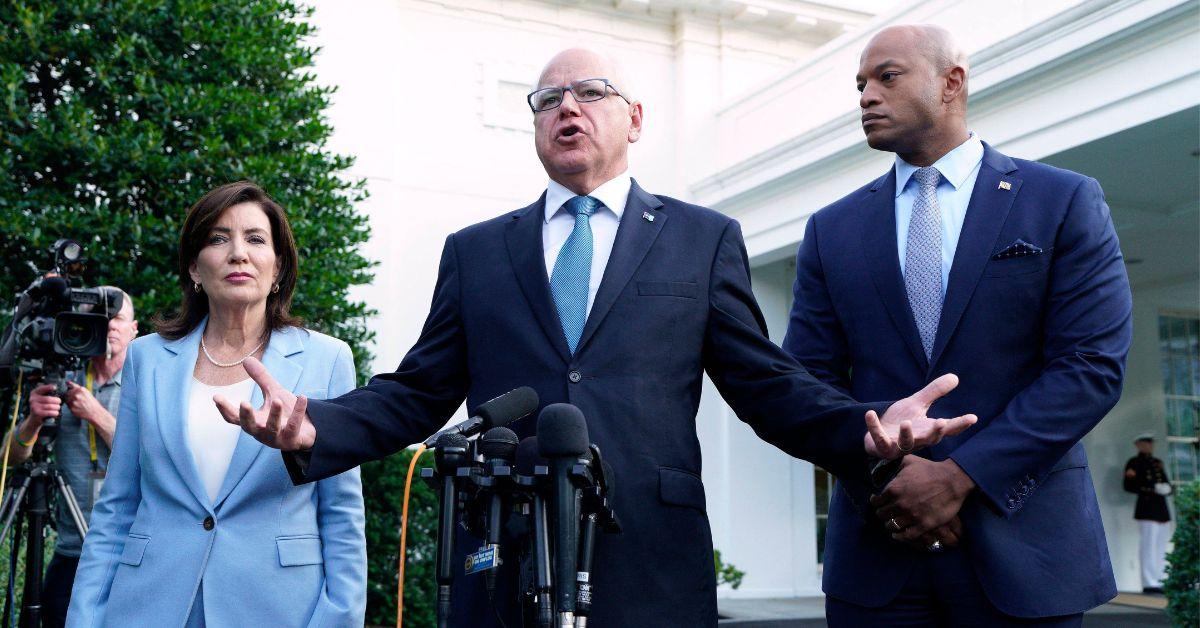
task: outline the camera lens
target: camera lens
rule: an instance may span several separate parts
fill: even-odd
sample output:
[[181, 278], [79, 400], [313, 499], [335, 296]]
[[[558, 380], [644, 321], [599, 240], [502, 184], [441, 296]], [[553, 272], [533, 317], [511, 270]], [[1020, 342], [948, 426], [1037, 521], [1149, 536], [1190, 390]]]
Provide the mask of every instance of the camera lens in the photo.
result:
[[73, 353], [81, 352], [94, 342], [94, 328], [80, 321], [74, 320], [64, 322], [60, 332], [60, 341], [63, 347]]
[[102, 314], [68, 312], [59, 314], [55, 319], [54, 340], [54, 349], [56, 354], [83, 357], [103, 355], [107, 347], [107, 334], [108, 318]]

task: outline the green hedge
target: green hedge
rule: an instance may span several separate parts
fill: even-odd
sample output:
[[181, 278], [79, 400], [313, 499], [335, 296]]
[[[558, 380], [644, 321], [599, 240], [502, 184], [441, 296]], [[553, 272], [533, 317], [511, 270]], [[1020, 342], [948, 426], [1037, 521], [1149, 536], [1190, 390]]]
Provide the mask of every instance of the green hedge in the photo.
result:
[[311, 69], [315, 53], [310, 9], [293, 0], [6, 0], [0, 3], [0, 238], [0, 324], [5, 322], [14, 294], [35, 278], [33, 267], [47, 268], [46, 247], [62, 236], [81, 240], [91, 261], [84, 279], [90, 284], [110, 283], [127, 289], [136, 301], [142, 332], [152, 331], [150, 315], [174, 309], [182, 298], [176, 273], [178, 233], [188, 207], [216, 185], [247, 178], [260, 184], [287, 210], [302, 258], [293, 311], [314, 328], [347, 341], [353, 349], [360, 373], [371, 363], [367, 319], [374, 311], [348, 297], [351, 286], [371, 282], [371, 265], [358, 251], [369, 235], [367, 220], [353, 205], [365, 197], [363, 181], [343, 176], [353, 159], [327, 150], [332, 130], [324, 115], [334, 89], [317, 85]]
[[1167, 578], [1164, 584], [1164, 591], [1168, 601], [1167, 612], [1174, 626], [1193, 628], [1200, 625], [1200, 480], [1177, 487], [1175, 501], [1177, 522], [1173, 538], [1173, 550], [1167, 557]]
[[[366, 621], [368, 625], [394, 626], [396, 613], [398, 551], [405, 476], [414, 450], [406, 450], [386, 459], [362, 465], [362, 477], [366, 504], [366, 531], [368, 558], [368, 601]], [[413, 482], [409, 508], [409, 524], [407, 534], [407, 551], [404, 626], [414, 628], [433, 628], [435, 620], [436, 587], [434, 568], [438, 514], [437, 495], [419, 479], [419, 467], [433, 465], [433, 454], [427, 452], [419, 459]]]

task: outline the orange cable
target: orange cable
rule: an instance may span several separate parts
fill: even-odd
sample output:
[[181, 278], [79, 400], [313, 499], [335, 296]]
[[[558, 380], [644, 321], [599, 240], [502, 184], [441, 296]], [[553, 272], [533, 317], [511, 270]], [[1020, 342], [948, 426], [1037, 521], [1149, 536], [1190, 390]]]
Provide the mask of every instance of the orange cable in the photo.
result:
[[408, 510], [411, 484], [418, 459], [426, 449], [425, 444], [419, 444], [410, 462], [406, 477], [403, 500], [399, 554], [398, 587], [397, 617], [396, 624], [397, 628], [402, 628], [404, 597], [403, 593], [406, 551], [406, 538], [408, 518]]

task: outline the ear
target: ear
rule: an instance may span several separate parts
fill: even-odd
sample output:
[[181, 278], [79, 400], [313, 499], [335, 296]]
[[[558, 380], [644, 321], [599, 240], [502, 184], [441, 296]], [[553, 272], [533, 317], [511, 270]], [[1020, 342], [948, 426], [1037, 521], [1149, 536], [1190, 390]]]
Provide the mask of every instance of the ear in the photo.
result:
[[641, 101], [636, 101], [630, 105], [630, 128], [627, 135], [627, 142], [634, 143], [640, 139], [643, 119], [643, 110]]
[[132, 324], [132, 330], [134, 337], [137, 337], [138, 333], [138, 321], [134, 320]]
[[943, 104], [948, 104], [954, 102], [962, 96], [966, 86], [966, 71], [962, 66], [956, 65], [947, 71], [944, 77], [942, 92], [942, 98]]
[[195, 261], [194, 261], [189, 265], [188, 270], [189, 276], [194, 283], [199, 283], [199, 274], [197, 270], [197, 265]]

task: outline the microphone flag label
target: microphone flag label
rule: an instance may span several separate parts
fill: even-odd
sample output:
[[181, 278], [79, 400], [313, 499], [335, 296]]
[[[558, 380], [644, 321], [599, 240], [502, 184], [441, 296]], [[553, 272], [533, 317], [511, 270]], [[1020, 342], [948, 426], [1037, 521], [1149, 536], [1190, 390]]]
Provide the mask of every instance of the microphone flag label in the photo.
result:
[[500, 563], [496, 546], [492, 545], [485, 545], [477, 552], [466, 556], [464, 569], [466, 575], [469, 575], [497, 567]]

